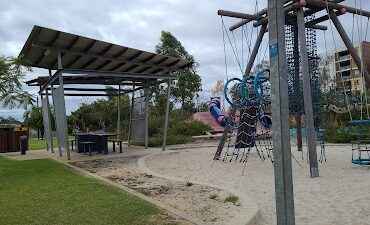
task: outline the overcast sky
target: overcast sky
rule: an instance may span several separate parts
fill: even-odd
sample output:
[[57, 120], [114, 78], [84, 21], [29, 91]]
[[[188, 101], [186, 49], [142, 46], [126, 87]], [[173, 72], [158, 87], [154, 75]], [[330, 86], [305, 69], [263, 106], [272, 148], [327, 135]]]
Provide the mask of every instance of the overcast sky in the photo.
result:
[[[215, 86], [217, 80], [226, 79], [225, 70], [222, 25], [221, 20], [217, 13], [217, 9], [223, 9], [254, 14], [255, 10], [266, 7], [267, 0], [258, 0], [257, 6], [254, 0], [160, 0], [153, 1], [145, 0], [100, 0], [65, 0], [61, 1], [43, 0], [0, 0], [0, 54], [7, 56], [17, 56], [34, 25], [38, 25], [131, 47], [152, 52], [159, 40], [161, 30], [170, 31], [185, 47], [190, 52], [200, 64], [198, 71], [202, 79], [203, 87], [202, 100], [206, 100], [210, 95], [209, 90]], [[236, 43], [241, 66], [244, 69], [247, 60], [249, 43], [246, 39], [252, 37], [252, 45], [258, 30], [250, 26], [245, 29], [246, 33], [243, 40], [241, 29], [235, 31], [233, 35], [229, 34], [230, 40]], [[240, 69], [231, 49], [227, 36], [225, 36], [228, 71], [228, 77], [241, 77]], [[353, 27], [352, 15], [345, 15], [340, 17], [351, 38], [354, 26], [354, 40], [358, 43], [357, 19]], [[339, 46], [343, 45], [334, 29], [334, 40], [331, 33], [330, 24], [323, 24], [329, 26], [326, 36], [329, 50], [334, 48], [334, 42]], [[67, 98], [66, 103], [68, 113], [76, 109], [82, 101], [92, 101], [92, 98]], [[22, 110], [9, 111], [0, 107], [0, 116], [6, 116], [11, 115], [20, 118], [22, 114]], [[325, 52], [323, 31], [318, 31], [318, 52]], [[37, 69], [32, 73], [27, 73], [27, 80], [41, 75], [46, 75], [46, 70]], [[268, 51], [265, 56], [267, 37], [266, 34], [258, 59], [262, 60], [264, 56], [268, 57]], [[238, 19], [224, 18], [226, 28], [239, 21]], [[363, 39], [365, 34], [367, 19], [360, 19], [358, 24], [362, 24]], [[370, 1], [362, 0], [362, 8], [370, 10]], [[355, 6], [355, 0], [347, 0], [345, 4]], [[35, 93], [35, 89], [26, 88]], [[360, 5], [361, 0], [357, 0], [357, 5]]]

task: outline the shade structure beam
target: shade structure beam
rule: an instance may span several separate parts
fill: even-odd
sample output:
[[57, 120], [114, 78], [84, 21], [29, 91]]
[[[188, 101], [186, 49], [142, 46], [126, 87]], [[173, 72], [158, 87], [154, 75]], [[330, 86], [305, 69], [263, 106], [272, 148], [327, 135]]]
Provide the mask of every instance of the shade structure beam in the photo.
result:
[[166, 75], [144, 74], [127, 73], [119, 72], [105, 72], [101, 71], [85, 70], [78, 70], [62, 69], [58, 69], [48, 80], [45, 84], [41, 87], [40, 92], [44, 91], [49, 85], [54, 83], [59, 77], [62, 73], [69, 74], [76, 74], [83, 75], [84, 78], [93, 78], [99, 76], [103, 78], [104, 78], [104, 76], [108, 77], [125, 78], [149, 79], [156, 79], [154, 80], [161, 79], [165, 80], [172, 79], [176, 79], [176, 75]]
[[[64, 90], [67, 91], [76, 91], [91, 92], [106, 92], [107, 90], [108, 89], [96, 88], [66, 88], [65, 86]], [[111, 89], [114, 91], [118, 93], [119, 90], [115, 89]], [[126, 90], [121, 90], [121, 92], [126, 92]], [[46, 90], [51, 90], [51, 88], [47, 88]]]
[[153, 68], [157, 68], [163, 70], [167, 70], [167, 72], [170, 68], [166, 66], [163, 66], [154, 64], [150, 64], [142, 62], [135, 60], [129, 60], [107, 56], [96, 54], [84, 53], [86, 52], [81, 51], [71, 50], [49, 46], [38, 44], [32, 43], [32, 47], [43, 49], [48, 49], [52, 51], [72, 54], [78, 56], [83, 56], [88, 57], [94, 59], [99, 59], [108, 60], [112, 62], [117, 62], [124, 63], [135, 64], [139, 66], [149, 66]]

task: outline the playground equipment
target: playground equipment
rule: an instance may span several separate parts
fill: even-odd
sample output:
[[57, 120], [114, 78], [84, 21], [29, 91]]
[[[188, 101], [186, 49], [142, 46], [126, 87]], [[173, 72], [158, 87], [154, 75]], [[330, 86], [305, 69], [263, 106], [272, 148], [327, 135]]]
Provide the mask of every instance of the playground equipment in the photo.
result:
[[[356, 107], [366, 105], [364, 98], [355, 98], [349, 99], [345, 91], [343, 90], [346, 103], [350, 102], [354, 103], [345, 108], [334, 104], [327, 104], [325, 99], [321, 99], [320, 80], [318, 69], [318, 63], [316, 33], [318, 29], [324, 31], [329, 28], [318, 24], [328, 20], [333, 23], [358, 68], [361, 68], [361, 74], [366, 83], [370, 83], [370, 77], [364, 64], [355, 50], [351, 41], [340, 22], [338, 17], [347, 13], [351, 13], [358, 17], [364, 16], [370, 18], [370, 13], [361, 8], [361, 2], [359, 9], [339, 4], [343, 0], [327, 0], [323, 1], [313, 0], [302, 0], [298, 1], [284, 0], [285, 20], [285, 52], [287, 64], [289, 101], [289, 112], [296, 117], [297, 121], [301, 121], [301, 117], [304, 113], [307, 132], [307, 140], [311, 177], [318, 177], [318, 159], [316, 151], [316, 142], [320, 142], [321, 152], [319, 161], [322, 162], [326, 160], [325, 152], [324, 135], [316, 135], [323, 128], [322, 113], [323, 105], [330, 109], [336, 109], [340, 111], [347, 112]], [[257, 0], [255, 14], [249, 14], [219, 10], [218, 13], [221, 17], [223, 29], [224, 49], [226, 38], [228, 40], [241, 72], [242, 78], [227, 79], [231, 83], [237, 83], [241, 86], [251, 85], [254, 76], [252, 71], [255, 60], [260, 56], [265, 57], [268, 45], [260, 55], [259, 50], [265, 33], [269, 31], [267, 9], [259, 10]], [[240, 126], [237, 140], [249, 140], [242, 136], [253, 134], [253, 124], [258, 108], [250, 107], [246, 117], [243, 107], [246, 101], [253, 103], [258, 97], [259, 91], [255, 92], [256, 97], [247, 92], [248, 88], [242, 88], [239, 95], [224, 97], [230, 102], [231, 108], [226, 121], [230, 121], [237, 110], [241, 107], [241, 123], [247, 127]], [[245, 70], [243, 70], [243, 51], [238, 51], [235, 41], [234, 29], [241, 28], [242, 35], [246, 40], [246, 46], [249, 51], [249, 59]], [[230, 126], [225, 126], [224, 134], [213, 159], [218, 159], [229, 135]], [[243, 19], [229, 28], [231, 34], [226, 30], [223, 16]], [[302, 148], [301, 122], [297, 126], [297, 138], [298, 150]], [[270, 42], [269, 48], [270, 59], [278, 53], [279, 49], [274, 49]], [[367, 118], [368, 122], [361, 118], [360, 124], [370, 124], [370, 118]], [[252, 38], [254, 30], [259, 31], [255, 38]], [[252, 39], [255, 41], [255, 46], [251, 48]], [[330, 22], [331, 31], [333, 35], [333, 26]], [[321, 12], [320, 16], [316, 18], [317, 12]], [[354, 119], [351, 123], [358, 123]], [[321, 15], [324, 10], [327, 14]], [[225, 66], [227, 66], [225, 53]]]
[[[227, 139], [227, 149], [224, 155], [223, 161], [232, 161], [234, 157], [236, 161], [241, 154], [240, 162], [246, 162], [250, 151], [254, 146], [259, 156], [263, 161], [265, 158], [263, 151], [267, 151], [267, 155], [272, 159], [272, 146], [269, 133], [272, 126], [272, 121], [271, 117], [265, 114], [265, 109], [271, 104], [270, 93], [269, 70], [265, 69], [262, 69], [253, 76], [244, 77], [243, 80], [236, 78], [232, 78], [227, 81], [224, 90], [224, 97], [228, 103], [236, 108], [240, 113], [240, 119], [236, 121], [235, 117], [226, 117], [220, 113], [220, 103], [217, 99], [210, 102], [210, 112], [217, 122], [224, 127], [231, 123], [231, 128], [229, 131]], [[257, 135], [257, 126], [260, 126], [259, 132]], [[256, 145], [256, 141], [258, 138], [258, 145]], [[233, 139], [236, 135], [236, 140]]]
[[[351, 40], [347, 35], [338, 19], [336, 15], [338, 11], [336, 13], [330, 12], [327, 17], [331, 19], [347, 47], [350, 54], [349, 61], [349, 80], [348, 75], [344, 75], [343, 70], [339, 70], [333, 80], [330, 80], [324, 85], [328, 87], [324, 92], [325, 99], [323, 99], [323, 103], [326, 107], [325, 108], [336, 113], [348, 113], [350, 118], [349, 125], [353, 133], [357, 133], [356, 140], [351, 142], [352, 146], [352, 163], [358, 165], [370, 165], [369, 146], [368, 135], [369, 130], [370, 118], [367, 94], [367, 85], [369, 85], [369, 80], [368, 67], [365, 61], [369, 56], [369, 51], [370, 43], [366, 42], [368, 34], [369, 22], [369, 13], [362, 10], [361, 0], [359, 1], [360, 9], [350, 9], [342, 8], [341, 13], [347, 11], [353, 13], [352, 20], [352, 35]], [[333, 25], [330, 23], [331, 34], [335, 52], [333, 60], [336, 67], [340, 67], [343, 56], [341, 56], [334, 38]], [[355, 42], [353, 34], [356, 28], [358, 33], [359, 55], [352, 43]], [[326, 36], [324, 30], [326, 57], [325, 69], [329, 71], [327, 60], [329, 60]], [[362, 21], [360, 17], [367, 16], [366, 31], [363, 33]], [[354, 111], [359, 112], [359, 118], [354, 118]], [[356, 73], [355, 65], [360, 72]], [[363, 152], [367, 153], [365, 158]], [[355, 2], [357, 7], [357, 0]]]
[[218, 124], [224, 127], [227, 125], [227, 117], [226, 117], [221, 113], [220, 108], [220, 101], [217, 99], [215, 99], [211, 101], [209, 105], [209, 109], [211, 114], [215, 119]]
[[[229, 28], [232, 33], [236, 29], [241, 27], [241, 34], [249, 33], [247, 29], [251, 28], [251, 35], [256, 29], [258, 33], [254, 40], [255, 44], [253, 48], [247, 45], [249, 59], [244, 72], [243, 68], [244, 54], [240, 57], [235, 45], [231, 41], [222, 18], [223, 31], [229, 41], [236, 60], [241, 70], [241, 76], [246, 77], [250, 76], [255, 61], [258, 57], [259, 50], [265, 33], [269, 31], [269, 40], [265, 53], [269, 47], [269, 60], [271, 72], [270, 80], [273, 87], [271, 91], [272, 100], [271, 109], [273, 113], [274, 124], [273, 128], [275, 184], [277, 220], [277, 225], [290, 224], [295, 224], [294, 204], [289, 127], [286, 123], [289, 118], [290, 101], [288, 92], [289, 72], [287, 68], [287, 44], [293, 44], [286, 39], [286, 28], [290, 19], [296, 21], [296, 28], [292, 26], [294, 34], [293, 54], [300, 60], [294, 60], [293, 69], [300, 72], [292, 84], [298, 87], [293, 89], [295, 94], [302, 89], [302, 97], [295, 99], [304, 103], [303, 108], [297, 108], [304, 112], [305, 123], [307, 131], [307, 140], [311, 178], [319, 177], [318, 162], [316, 148], [314, 108], [312, 99], [314, 95], [311, 84], [310, 67], [310, 58], [310, 40], [315, 45], [315, 39], [310, 39], [307, 33], [314, 30], [327, 30], [326, 26], [319, 25], [319, 23], [330, 20], [334, 25], [358, 67], [364, 75], [367, 84], [370, 84], [370, 76], [338, 18], [340, 16], [348, 12], [360, 16], [370, 17], [370, 12], [362, 10], [360, 0], [360, 9], [339, 4], [345, 0], [268, 0], [268, 8], [258, 10], [258, 0], [255, 0], [255, 14], [250, 14], [221, 10], [217, 11], [220, 16], [226, 16], [242, 19], [237, 23]], [[218, 159], [222, 151], [231, 127], [227, 124], [215, 155], [214, 159]], [[231, 118], [237, 110], [233, 105], [227, 118]], [[317, 12], [322, 14], [316, 18]], [[227, 65], [226, 57], [225, 53], [225, 65]], [[251, 37], [247, 43], [251, 43]], [[326, 15], [321, 13], [326, 11]], [[315, 36], [314, 32], [310, 34]]]

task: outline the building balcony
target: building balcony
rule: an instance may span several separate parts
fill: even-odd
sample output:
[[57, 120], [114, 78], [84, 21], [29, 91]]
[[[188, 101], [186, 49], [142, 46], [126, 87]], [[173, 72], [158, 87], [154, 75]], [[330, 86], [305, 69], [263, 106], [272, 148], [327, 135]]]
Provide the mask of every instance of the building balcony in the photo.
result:
[[336, 62], [340, 62], [344, 61], [349, 60], [351, 59], [350, 55], [344, 55], [346, 56], [342, 56], [336, 57]]

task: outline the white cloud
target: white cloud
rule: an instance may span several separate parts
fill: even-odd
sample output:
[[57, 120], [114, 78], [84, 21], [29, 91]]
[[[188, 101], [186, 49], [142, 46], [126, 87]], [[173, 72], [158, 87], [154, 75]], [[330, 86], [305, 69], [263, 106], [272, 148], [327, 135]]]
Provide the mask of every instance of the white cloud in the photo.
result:
[[[256, 10], [255, 1], [247, 0], [206, 0], [202, 1], [196, 0], [162, 0], [154, 1], [144, 0], [130, 1], [66, 0], [62, 1], [56, 0], [47, 1], [43, 0], [1, 0], [0, 5], [0, 54], [16, 56], [21, 49], [31, 30], [33, 25], [39, 25], [119, 44], [148, 51], [154, 51], [154, 47], [158, 43], [161, 30], [167, 30], [175, 35], [200, 64], [198, 71], [202, 77], [203, 89], [207, 90], [213, 88], [217, 80], [225, 78], [225, 72], [221, 21], [217, 13], [218, 9], [244, 12], [253, 14]], [[234, 56], [227, 39], [226, 40], [228, 68], [229, 76], [240, 76], [240, 70]], [[334, 48], [334, 43], [342, 44], [336, 30], [333, 42], [330, 29], [326, 33], [329, 50]], [[352, 15], [348, 14], [340, 17], [348, 33], [352, 33]], [[323, 32], [317, 31], [318, 52], [325, 52]], [[241, 45], [241, 28], [233, 32], [239, 51], [240, 59], [242, 54]], [[46, 70], [34, 70], [34, 73], [27, 75], [28, 80], [40, 75], [48, 75]], [[248, 37], [252, 34], [252, 47], [258, 30], [250, 25], [248, 29]], [[227, 28], [240, 20], [232, 18], [225, 18], [224, 21]], [[248, 49], [244, 39], [244, 59], [243, 66], [245, 66], [248, 53]], [[266, 6], [266, 0], [258, 1], [258, 10]], [[370, 10], [370, 1], [362, 1], [362, 7]], [[73, 110], [79, 100], [73, 99], [74, 104], [69, 104], [69, 110]], [[367, 19], [362, 19], [362, 29], [366, 30]], [[267, 45], [267, 37], [265, 37], [262, 48], [262, 52]], [[347, 0], [345, 4], [354, 6], [354, 1]], [[357, 30], [354, 29], [354, 40], [358, 40]], [[36, 93], [37, 89], [29, 89]]]

